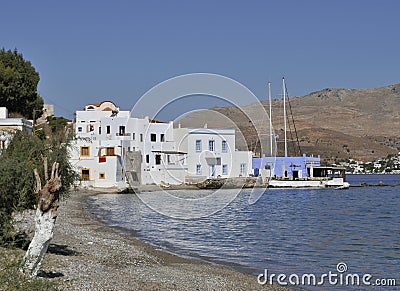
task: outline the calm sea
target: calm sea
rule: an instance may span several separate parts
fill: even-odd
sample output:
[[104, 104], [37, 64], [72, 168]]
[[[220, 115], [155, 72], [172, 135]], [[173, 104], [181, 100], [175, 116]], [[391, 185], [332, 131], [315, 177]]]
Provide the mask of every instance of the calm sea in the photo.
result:
[[[324, 189], [267, 189], [256, 203], [249, 204], [250, 189], [241, 191], [232, 202], [221, 210], [206, 217], [191, 219], [176, 219], [155, 212], [145, 204], [135, 194], [117, 195], [98, 195], [90, 199], [90, 208], [98, 219], [124, 232], [139, 238], [159, 248], [179, 254], [222, 264], [256, 275], [262, 273], [267, 269], [268, 273], [299, 274], [312, 273], [317, 276], [330, 272], [340, 274], [337, 270], [338, 263], [345, 263], [348, 271], [344, 273], [371, 274], [373, 283], [376, 278], [389, 279], [394, 278], [400, 285], [400, 186], [396, 187], [357, 187], [346, 190]], [[400, 175], [348, 175], [348, 181], [353, 185], [358, 185], [364, 182], [371, 184], [400, 184]], [[185, 198], [194, 198], [207, 196], [209, 192], [199, 191], [170, 192]], [[159, 200], [163, 198], [156, 192], [146, 194]], [[229, 195], [231, 190], [223, 190], [218, 195]], [[381, 290], [396, 290], [398, 287], [387, 287]], [[346, 286], [340, 288], [336, 286], [328, 289], [350, 289]], [[161, 201], [165, 208], [171, 207], [165, 202]]]

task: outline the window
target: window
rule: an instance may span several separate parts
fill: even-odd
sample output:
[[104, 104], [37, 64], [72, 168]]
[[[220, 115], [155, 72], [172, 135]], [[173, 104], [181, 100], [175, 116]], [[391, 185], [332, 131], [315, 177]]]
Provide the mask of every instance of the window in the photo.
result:
[[196, 140], [195, 148], [196, 152], [201, 152], [202, 150], [202, 145], [201, 140]]
[[215, 140], [209, 140], [209, 151], [213, 151], [211, 152], [215, 151]]
[[89, 124], [88, 127], [88, 132], [90, 132], [94, 131], [94, 125], [93, 124]]
[[143, 134], [140, 134], [140, 142], [143, 142]]
[[222, 142], [222, 152], [226, 153], [228, 149], [227, 148], [227, 142], [228, 141], [224, 140]]
[[115, 154], [115, 148], [113, 147], [107, 147], [106, 150], [106, 156], [114, 156]]
[[146, 157], [146, 163], [149, 163], [150, 161], [149, 154], [147, 154]]
[[78, 127], [78, 132], [82, 132], [82, 127]]
[[243, 176], [247, 176], [245, 175], [246, 171], [246, 165], [245, 163], [241, 163], [240, 166], [240, 175]]
[[160, 134], [160, 140], [161, 142], [165, 142], [165, 134]]
[[106, 133], [109, 134], [111, 133], [111, 128], [108, 124], [106, 127]]
[[201, 165], [202, 164], [197, 164], [196, 167], [196, 173], [197, 175], [201, 175], [202, 174]]
[[222, 175], [228, 175], [228, 166], [229, 165], [226, 164], [222, 165]]
[[125, 126], [119, 126], [119, 134], [120, 136], [124, 136], [125, 134]]
[[132, 140], [135, 140], [135, 133], [132, 133]]
[[104, 172], [100, 172], [99, 175], [99, 179], [105, 179], [105, 173]]
[[151, 143], [152, 142], [156, 142], [156, 134], [152, 133], [150, 136]]
[[90, 156], [90, 147], [88, 146], [81, 146], [80, 149], [80, 156]]
[[89, 181], [90, 179], [90, 169], [84, 168], [82, 169], [81, 170], [81, 180], [84, 181]]
[[155, 154], [155, 161], [156, 165], [160, 165], [161, 163], [161, 155], [157, 154], [156, 156]]
[[101, 134], [101, 125], [98, 129], [98, 133]]

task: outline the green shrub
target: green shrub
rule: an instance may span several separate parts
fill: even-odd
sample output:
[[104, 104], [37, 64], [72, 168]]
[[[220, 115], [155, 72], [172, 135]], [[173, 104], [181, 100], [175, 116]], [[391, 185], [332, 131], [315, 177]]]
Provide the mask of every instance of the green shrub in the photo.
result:
[[62, 178], [62, 187], [60, 190], [60, 197], [66, 194], [73, 184], [76, 174], [69, 162], [67, 149], [68, 145], [68, 141], [63, 133], [57, 134], [48, 139], [41, 139], [37, 136], [22, 132], [16, 132], [7, 148], [1, 153], [0, 160], [0, 245], [7, 245], [15, 243], [16, 238], [12, 230], [11, 222], [11, 216], [13, 212], [25, 209], [32, 209], [37, 203], [37, 197], [34, 191], [35, 180], [33, 172], [34, 168], [37, 168], [42, 178], [42, 184], [44, 184], [44, 169], [42, 157], [48, 157], [49, 172], [54, 161], [59, 162], [59, 171]]

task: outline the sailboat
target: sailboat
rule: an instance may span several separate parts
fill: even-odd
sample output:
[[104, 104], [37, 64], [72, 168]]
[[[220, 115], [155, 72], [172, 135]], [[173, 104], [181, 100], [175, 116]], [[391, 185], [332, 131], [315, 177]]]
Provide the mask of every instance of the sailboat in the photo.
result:
[[261, 175], [266, 180], [269, 188], [295, 188], [316, 187], [320, 188], [333, 187], [340, 189], [344, 189], [349, 188], [350, 184], [345, 179], [345, 168], [328, 166], [321, 166], [320, 161], [320, 156], [314, 157], [313, 155], [309, 156], [305, 154], [297, 156], [288, 156], [287, 135], [287, 119], [286, 104], [287, 94], [285, 78], [282, 78], [283, 102], [284, 134], [284, 156], [279, 156], [275, 157], [273, 153], [273, 139], [276, 138], [272, 130], [272, 118], [271, 91], [270, 82], [268, 82], [268, 90], [270, 121], [270, 127], [269, 131], [270, 141], [270, 151], [268, 156], [264, 155], [260, 158], [253, 158], [253, 168], [256, 176]]

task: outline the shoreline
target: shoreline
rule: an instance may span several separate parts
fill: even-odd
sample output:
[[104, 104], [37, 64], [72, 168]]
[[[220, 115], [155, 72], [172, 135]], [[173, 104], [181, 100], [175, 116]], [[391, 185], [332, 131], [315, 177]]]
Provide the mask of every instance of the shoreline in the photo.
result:
[[249, 275], [214, 263], [179, 256], [170, 252], [159, 250], [138, 239], [119, 232], [101, 221], [95, 220], [88, 207], [87, 200], [90, 196], [106, 193], [105, 191], [81, 190], [77, 192], [72, 192], [68, 198], [60, 203], [59, 213], [55, 227], [54, 235], [41, 268], [40, 276], [52, 280], [64, 289], [129, 290], [234, 290], [289, 290], [280, 286], [272, 285], [262, 286], [258, 284], [256, 276]]

